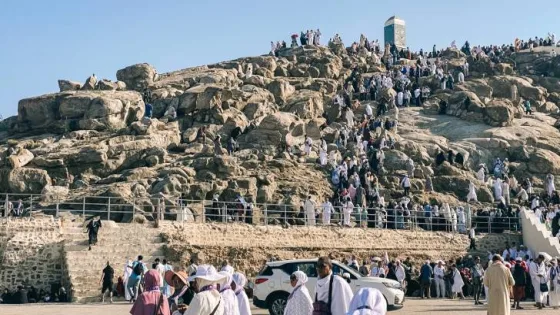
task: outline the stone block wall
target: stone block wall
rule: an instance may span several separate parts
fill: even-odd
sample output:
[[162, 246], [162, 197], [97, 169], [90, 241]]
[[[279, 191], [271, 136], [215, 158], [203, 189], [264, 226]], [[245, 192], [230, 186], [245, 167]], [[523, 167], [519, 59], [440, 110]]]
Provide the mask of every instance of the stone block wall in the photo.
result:
[[0, 218], [0, 241], [1, 247], [0, 252], [1, 256], [0, 267], [0, 288], [14, 289], [21, 284], [32, 285], [38, 288], [49, 288], [52, 283], [60, 283], [63, 271], [63, 240], [60, 229], [60, 221], [55, 220], [51, 217], [39, 217], [35, 218]]
[[[164, 239], [168, 244], [167, 249], [168, 258], [186, 264], [192, 256], [200, 261], [219, 265], [222, 261], [227, 259], [236, 267], [251, 275], [257, 273], [264, 261], [274, 258], [279, 260], [317, 257], [323, 255], [331, 255], [338, 259], [348, 258], [353, 254], [361, 260], [374, 256], [383, 257], [386, 252], [391, 259], [404, 259], [409, 256], [418, 263], [426, 259], [453, 259], [466, 254], [470, 243], [466, 235], [438, 232], [396, 230], [326, 227], [297, 227], [285, 228], [278, 226], [253, 226], [242, 224], [203, 224], [173, 225], [169, 224], [162, 227]], [[486, 250], [504, 250], [506, 241], [520, 243], [520, 235], [512, 234], [478, 235], [478, 251], [470, 253], [486, 257]]]

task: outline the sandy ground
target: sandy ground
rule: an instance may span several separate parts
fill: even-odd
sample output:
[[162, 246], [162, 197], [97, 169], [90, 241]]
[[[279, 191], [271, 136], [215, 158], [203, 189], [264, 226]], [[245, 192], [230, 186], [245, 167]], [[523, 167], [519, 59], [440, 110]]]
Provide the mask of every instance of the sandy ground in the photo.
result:
[[[90, 315], [109, 315], [128, 314], [131, 305], [123, 303], [116, 303], [114, 304], [88, 304], [84, 305], [76, 304], [46, 304], [12, 305], [0, 305], [0, 314], [11, 315], [26, 315], [30, 314], [53, 315], [71, 314]], [[390, 312], [391, 315], [404, 314], [458, 314], [481, 315], [486, 314], [486, 306], [474, 306], [472, 300], [461, 301], [441, 300], [430, 300], [410, 299], [405, 302], [405, 307], [399, 311]], [[536, 309], [529, 301], [521, 305], [526, 309], [517, 311], [513, 311], [512, 314], [519, 315], [526, 315], [533, 314]], [[560, 314], [560, 310], [553, 310], [551, 307], [537, 312], [541, 315], [545, 315]], [[265, 310], [261, 310], [253, 309], [252, 315], [264, 315], [269, 313]]]

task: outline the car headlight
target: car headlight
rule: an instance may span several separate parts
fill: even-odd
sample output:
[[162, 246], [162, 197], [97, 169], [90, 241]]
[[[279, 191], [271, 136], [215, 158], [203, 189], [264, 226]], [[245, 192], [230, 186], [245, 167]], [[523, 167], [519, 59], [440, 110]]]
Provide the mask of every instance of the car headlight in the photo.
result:
[[402, 290], [402, 287], [400, 283], [396, 282], [381, 282], [388, 288], [397, 289]]

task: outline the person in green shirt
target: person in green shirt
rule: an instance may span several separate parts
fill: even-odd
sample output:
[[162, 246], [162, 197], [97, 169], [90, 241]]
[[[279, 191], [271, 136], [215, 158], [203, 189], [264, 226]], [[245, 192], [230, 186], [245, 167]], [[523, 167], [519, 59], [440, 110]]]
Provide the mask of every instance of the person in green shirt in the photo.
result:
[[525, 110], [525, 114], [532, 114], [531, 104], [529, 100], [525, 100], [524, 104]]

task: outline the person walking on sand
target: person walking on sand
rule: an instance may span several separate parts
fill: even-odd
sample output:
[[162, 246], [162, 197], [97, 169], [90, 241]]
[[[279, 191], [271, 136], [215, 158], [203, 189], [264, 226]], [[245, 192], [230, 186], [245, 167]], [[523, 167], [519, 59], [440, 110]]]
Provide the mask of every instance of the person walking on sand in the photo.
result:
[[488, 302], [487, 315], [510, 315], [510, 289], [515, 283], [512, 275], [510, 271], [503, 263], [500, 255], [497, 254], [492, 257], [492, 263], [485, 273], [484, 279], [484, 283], [488, 288], [488, 296], [487, 298]]

